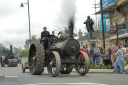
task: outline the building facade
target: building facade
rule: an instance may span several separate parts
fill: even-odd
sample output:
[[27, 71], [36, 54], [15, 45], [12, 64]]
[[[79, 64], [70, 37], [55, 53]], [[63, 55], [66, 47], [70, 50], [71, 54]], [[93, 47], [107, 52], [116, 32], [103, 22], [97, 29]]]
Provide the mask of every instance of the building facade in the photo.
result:
[[[26, 49], [24, 50], [29, 50], [30, 46], [30, 39], [27, 39], [25, 42], [24, 48]], [[41, 42], [40, 41], [39, 39], [36, 39], [36, 35], [32, 35], [31, 43]]]
[[[105, 39], [107, 46], [108, 44], [110, 45], [115, 41], [117, 41], [117, 34], [118, 36], [118, 44], [122, 41], [124, 41], [124, 43], [128, 43], [128, 0], [101, 0], [103, 1], [102, 5], [103, 3], [103, 17], [104, 25], [105, 35]], [[99, 18], [99, 31], [102, 31], [101, 21]], [[101, 14], [101, 11], [100, 10], [95, 13], [96, 14]], [[102, 37], [101, 38], [102, 40]]]

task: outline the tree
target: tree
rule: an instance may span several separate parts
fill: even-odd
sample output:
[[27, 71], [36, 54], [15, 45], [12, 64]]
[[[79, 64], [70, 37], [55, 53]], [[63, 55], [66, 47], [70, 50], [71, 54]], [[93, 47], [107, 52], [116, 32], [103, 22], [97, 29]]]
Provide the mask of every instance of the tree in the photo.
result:
[[19, 56], [22, 58], [23, 57], [28, 57], [29, 53], [29, 50], [23, 50], [21, 51]]
[[20, 49], [15, 47], [13, 47], [12, 50], [14, 55], [17, 56], [19, 55], [20, 51]]
[[2, 55], [2, 51], [5, 47], [6, 46], [2, 46], [4, 45], [0, 43], [0, 58]]

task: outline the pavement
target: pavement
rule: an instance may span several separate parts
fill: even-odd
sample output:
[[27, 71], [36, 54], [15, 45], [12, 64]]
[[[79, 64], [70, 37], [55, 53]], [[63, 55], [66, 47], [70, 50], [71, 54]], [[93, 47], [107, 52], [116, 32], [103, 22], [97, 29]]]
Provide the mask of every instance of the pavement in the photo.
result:
[[[126, 74], [119, 74], [109, 73], [111, 72], [107, 73], [101, 73], [103, 72], [97, 73], [93, 73], [94, 71], [98, 70], [100, 69], [90, 69], [90, 72], [89, 73], [84, 76], [82, 76], [78, 75], [76, 72], [75, 73], [73, 68], [73, 72], [69, 73], [71, 74], [60, 74], [56, 77], [52, 77], [49, 75], [46, 66], [44, 72], [40, 75], [31, 75], [29, 71], [29, 69], [24, 70], [27, 72], [23, 73], [22, 72], [20, 64], [18, 67], [10, 67], [4, 66], [6, 67], [0, 67], [0, 74], [4, 76], [0, 78], [0, 85], [128, 85], [128, 80], [127, 82], [128, 75]], [[108, 69], [107, 69], [103, 69], [103, 70], [108, 71]], [[113, 69], [109, 69], [110, 70], [111, 70]], [[99, 70], [101, 71], [101, 69]], [[93, 71], [92, 73], [91, 72], [92, 71]]]
[[111, 73], [115, 70], [113, 69], [89, 69], [89, 73], [102, 73], [100, 72], [105, 73]]
[[[112, 73], [114, 70], [115, 69], [89, 69], [89, 73]], [[75, 69], [72, 70], [75, 71]]]

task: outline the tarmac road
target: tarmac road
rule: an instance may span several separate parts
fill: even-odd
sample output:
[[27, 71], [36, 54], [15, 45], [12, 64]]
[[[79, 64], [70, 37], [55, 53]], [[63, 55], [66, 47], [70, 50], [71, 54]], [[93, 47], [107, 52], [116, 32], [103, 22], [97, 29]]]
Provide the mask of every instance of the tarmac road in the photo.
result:
[[128, 85], [128, 74], [121, 74], [105, 73], [88, 73], [88, 74], [84, 76], [80, 76], [75, 72], [73, 72], [70, 74], [63, 75], [61, 74], [56, 77], [51, 77], [48, 73], [46, 68], [43, 74], [42, 72], [42, 75], [32, 75], [30, 74], [28, 68], [25, 73], [22, 73], [21, 68], [20, 66], [16, 67], [9, 67], [5, 66], [7, 67], [0, 67], [0, 85]]

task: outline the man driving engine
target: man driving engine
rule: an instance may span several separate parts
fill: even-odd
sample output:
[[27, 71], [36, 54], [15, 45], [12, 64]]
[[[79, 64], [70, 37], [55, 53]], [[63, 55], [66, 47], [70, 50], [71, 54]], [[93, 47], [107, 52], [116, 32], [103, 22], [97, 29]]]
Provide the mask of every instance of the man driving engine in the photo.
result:
[[[41, 32], [41, 39], [43, 39], [44, 47], [46, 50], [48, 47], [48, 39], [45, 38], [49, 36], [47, 35], [50, 35], [49, 31], [46, 31], [47, 27], [43, 27], [43, 30], [45, 31]], [[40, 40], [40, 42], [41, 42], [41, 41]]]
[[50, 31], [46, 31], [47, 29], [47, 27], [43, 27], [43, 30], [45, 31], [41, 32], [41, 38], [46, 37], [51, 34], [48, 32]]

